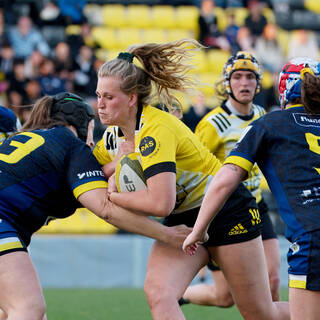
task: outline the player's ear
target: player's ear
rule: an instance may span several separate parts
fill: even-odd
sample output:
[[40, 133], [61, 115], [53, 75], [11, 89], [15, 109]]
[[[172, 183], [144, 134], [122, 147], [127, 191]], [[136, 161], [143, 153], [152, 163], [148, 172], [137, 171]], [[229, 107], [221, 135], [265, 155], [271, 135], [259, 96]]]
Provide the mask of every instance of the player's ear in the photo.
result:
[[138, 97], [136, 92], [133, 92], [129, 94], [129, 106], [131, 107], [137, 105], [138, 101]]

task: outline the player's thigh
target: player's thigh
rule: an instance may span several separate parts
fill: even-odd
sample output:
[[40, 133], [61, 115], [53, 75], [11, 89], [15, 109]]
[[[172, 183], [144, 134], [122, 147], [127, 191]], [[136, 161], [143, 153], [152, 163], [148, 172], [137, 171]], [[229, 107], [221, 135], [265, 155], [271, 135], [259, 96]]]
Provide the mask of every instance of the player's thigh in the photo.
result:
[[8, 253], [0, 256], [0, 308], [6, 312], [11, 309], [24, 308], [28, 308], [30, 305], [44, 308], [45, 304], [40, 282], [32, 262], [27, 252], [19, 251]]
[[218, 263], [224, 273], [225, 277], [228, 282], [234, 299], [241, 312], [243, 310], [247, 313], [254, 313], [254, 312], [266, 310], [266, 308], [271, 308], [272, 299], [270, 293], [268, 276], [266, 262], [261, 238], [260, 236], [251, 240], [239, 243], [215, 247], [209, 248], [209, 250], [214, 258]]
[[148, 261], [145, 283], [145, 288], [146, 292], [155, 292], [159, 293], [175, 295], [178, 300], [180, 298], [192, 280], [201, 268], [208, 263], [209, 256], [207, 251], [203, 246], [199, 246], [198, 250], [194, 256], [187, 255], [181, 250], [167, 245], [161, 242], [156, 241], [153, 245]]
[[289, 291], [290, 310], [291, 320], [299, 320], [303, 319], [306, 320], [318, 320], [320, 313], [320, 291], [314, 291], [295, 288], [290, 288]]

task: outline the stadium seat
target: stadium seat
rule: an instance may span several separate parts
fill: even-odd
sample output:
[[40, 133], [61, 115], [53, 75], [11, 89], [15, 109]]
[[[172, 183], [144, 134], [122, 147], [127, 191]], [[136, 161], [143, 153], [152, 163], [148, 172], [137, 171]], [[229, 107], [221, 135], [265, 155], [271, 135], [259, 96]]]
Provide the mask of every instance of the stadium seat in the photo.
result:
[[163, 5], [156, 5], [154, 6], [153, 6], [151, 11], [152, 15], [153, 26], [155, 27], [164, 28], [175, 28], [176, 26], [176, 19], [175, 10], [173, 6]]
[[183, 39], [189, 38], [187, 39], [193, 38], [195, 37], [195, 33], [193, 31], [185, 29], [168, 29], [167, 32], [167, 37], [168, 41], [171, 41]]
[[198, 24], [199, 10], [197, 7], [193, 6], [178, 6], [176, 9], [176, 27], [184, 29], [193, 30], [194, 32], [198, 32]]
[[198, 88], [206, 97], [210, 97], [214, 95], [215, 93], [214, 84], [221, 78], [217, 75], [212, 73], [202, 73], [198, 75], [198, 77], [200, 82]]
[[112, 49], [118, 46], [118, 40], [116, 37], [115, 30], [112, 28], [105, 27], [101, 26], [94, 26], [96, 27], [92, 27], [92, 35], [95, 40], [102, 48], [107, 49]]
[[88, 210], [84, 208], [79, 208], [73, 215], [67, 218], [63, 219], [57, 219], [50, 222], [47, 226], [43, 226], [38, 232], [40, 234], [112, 234], [116, 233], [118, 229], [99, 218]]
[[115, 4], [114, 5], [110, 4], [107, 4], [102, 6], [102, 12], [103, 24], [106, 26], [117, 28], [123, 27], [127, 26], [126, 10], [124, 6]]
[[95, 26], [102, 25], [103, 23], [102, 9], [100, 5], [96, 4], [87, 4], [84, 8], [83, 12], [85, 17], [86, 17], [89, 24], [93, 26]]
[[142, 42], [160, 43], [163, 43], [167, 41], [167, 32], [163, 29], [157, 28], [159, 29], [145, 29], [141, 31]]
[[233, 13], [235, 17], [235, 21], [236, 25], [241, 26], [243, 26], [245, 22], [245, 20], [249, 13], [248, 9], [244, 7], [231, 7], [233, 8], [228, 8], [225, 10], [229, 13]]
[[207, 53], [203, 50], [198, 50], [200, 51], [196, 51], [193, 58], [193, 63], [195, 68], [194, 71], [196, 73], [207, 73], [210, 69], [210, 67], [208, 62]]
[[118, 47], [124, 49], [134, 44], [141, 43], [141, 34], [140, 36], [141, 30], [137, 28], [119, 28], [117, 31], [117, 37]]
[[214, 14], [216, 15], [217, 19], [217, 25], [220, 32], [222, 32], [226, 29], [227, 25], [227, 17], [226, 12], [223, 8], [219, 7], [215, 7], [214, 10]]
[[287, 56], [288, 49], [288, 45], [290, 37], [291, 31], [288, 31], [281, 28], [278, 28], [277, 37], [277, 41], [278, 39], [279, 44], [282, 48], [284, 55]]
[[80, 35], [81, 33], [81, 26], [79, 25], [70, 24], [72, 25], [68, 25], [65, 29], [65, 33], [67, 36], [72, 35]]
[[275, 16], [273, 10], [271, 8], [265, 7], [264, 9], [263, 7], [262, 13], [266, 18], [268, 23], [274, 23], [272, 24], [276, 23], [275, 18]]
[[221, 75], [223, 68], [224, 65], [227, 61], [230, 55], [230, 52], [218, 49], [212, 49], [208, 51], [208, 64], [209, 66], [208, 71], [209, 71], [216, 75]]
[[319, 14], [320, 12], [320, 1], [318, 0], [304, 0], [304, 5], [305, 9], [306, 9], [312, 12], [317, 13]]
[[129, 5], [127, 8], [127, 17], [128, 25], [137, 28], [147, 28], [152, 26], [153, 22], [151, 18], [151, 10], [149, 6], [145, 5]]

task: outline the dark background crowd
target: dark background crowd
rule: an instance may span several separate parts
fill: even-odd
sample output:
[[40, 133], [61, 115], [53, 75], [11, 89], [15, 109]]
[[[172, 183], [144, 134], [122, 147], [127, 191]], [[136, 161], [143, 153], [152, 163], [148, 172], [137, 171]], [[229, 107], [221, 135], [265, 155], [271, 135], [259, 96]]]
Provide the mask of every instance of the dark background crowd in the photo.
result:
[[[277, 91], [277, 75], [285, 60], [295, 56], [308, 56], [318, 60], [319, 46], [320, 16], [317, 1], [279, 0], [270, 1], [254, 0], [191, 0], [187, 1], [177, 0], [167, 1], [161, 0], [119, 1], [59, 0], [51, 1], [1, 0], [0, 5], [0, 104], [13, 109], [23, 123], [28, 116], [34, 102], [43, 95], [51, 95], [64, 91], [72, 91], [84, 97], [95, 107], [95, 91], [97, 79], [96, 73], [101, 64], [110, 57], [109, 51], [121, 51], [118, 45], [121, 36], [115, 38], [116, 49], [111, 50], [112, 37], [114, 28], [121, 31], [121, 16], [101, 16], [102, 8], [110, 8], [117, 5], [124, 9], [135, 6], [143, 6], [149, 10], [157, 7], [190, 8], [196, 9], [195, 27], [189, 27], [190, 35], [196, 38], [207, 47], [207, 56], [213, 51], [212, 60], [222, 51], [224, 59], [237, 50], [248, 50], [257, 57], [263, 68], [264, 75], [261, 92], [256, 98], [256, 103], [260, 104], [268, 111], [278, 108]], [[205, 91], [184, 104], [184, 121], [193, 129], [200, 118], [213, 107], [212, 91]], [[100, 39], [97, 35], [99, 26], [105, 26]], [[207, 75], [211, 72], [204, 63], [204, 70]], [[120, 25], [111, 26], [111, 18]], [[210, 84], [213, 88], [213, 79], [209, 78]], [[143, 22], [137, 19], [137, 26]], [[221, 74], [222, 67], [216, 72]], [[134, 40], [134, 29], [131, 36]], [[152, 23], [158, 24], [155, 19]]]

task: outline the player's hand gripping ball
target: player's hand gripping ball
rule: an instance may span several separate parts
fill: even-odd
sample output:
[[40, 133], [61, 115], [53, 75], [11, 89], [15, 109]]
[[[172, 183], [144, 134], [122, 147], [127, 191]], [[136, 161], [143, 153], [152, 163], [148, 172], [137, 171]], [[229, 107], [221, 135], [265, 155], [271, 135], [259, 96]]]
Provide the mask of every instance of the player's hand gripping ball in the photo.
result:
[[141, 164], [140, 165], [139, 157], [137, 153], [130, 153], [121, 157], [116, 167], [115, 174], [116, 183], [118, 192], [132, 192], [147, 189], [146, 181]]

